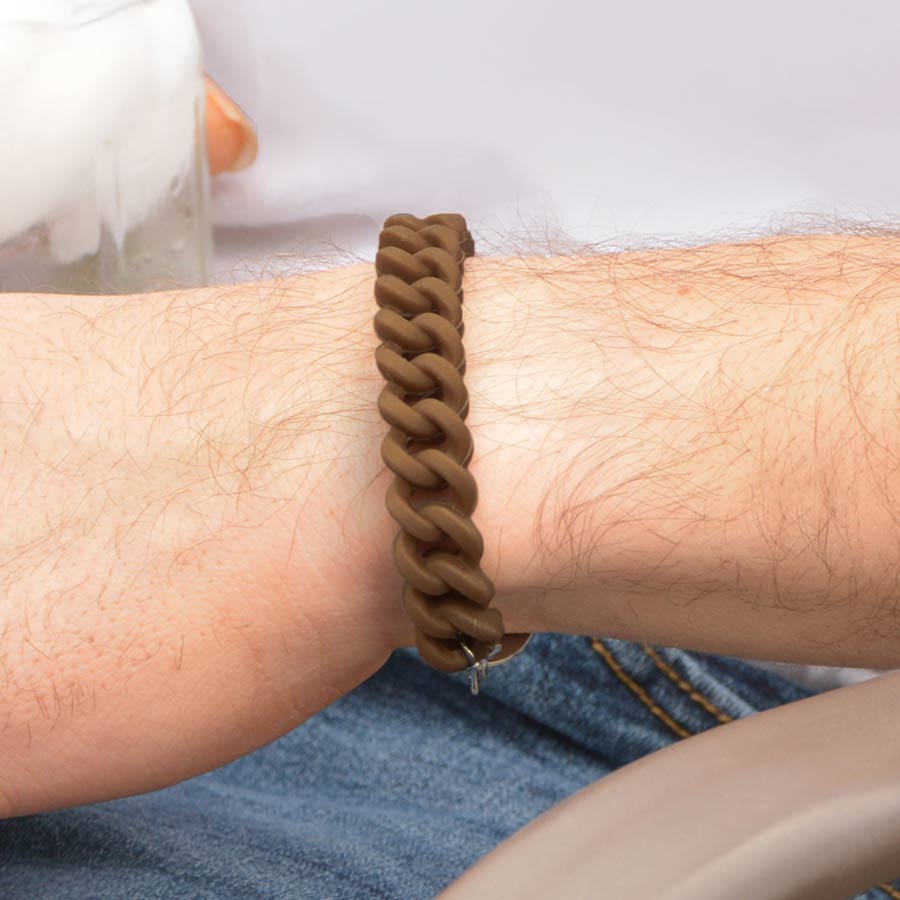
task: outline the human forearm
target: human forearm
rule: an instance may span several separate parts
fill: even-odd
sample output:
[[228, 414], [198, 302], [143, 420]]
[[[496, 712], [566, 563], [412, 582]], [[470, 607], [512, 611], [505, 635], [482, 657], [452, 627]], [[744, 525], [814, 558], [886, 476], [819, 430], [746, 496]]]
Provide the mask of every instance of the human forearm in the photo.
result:
[[898, 319], [900, 284], [894, 263], [900, 244], [896, 239], [825, 236], [779, 238], [741, 245], [577, 258], [510, 260], [490, 280], [498, 283], [482, 292], [477, 273], [467, 294], [467, 336], [476, 473], [482, 486], [479, 512], [486, 536], [485, 571], [493, 573], [510, 625], [616, 636], [715, 652], [810, 662], [891, 667], [900, 664], [900, 643], [894, 626], [899, 550]]

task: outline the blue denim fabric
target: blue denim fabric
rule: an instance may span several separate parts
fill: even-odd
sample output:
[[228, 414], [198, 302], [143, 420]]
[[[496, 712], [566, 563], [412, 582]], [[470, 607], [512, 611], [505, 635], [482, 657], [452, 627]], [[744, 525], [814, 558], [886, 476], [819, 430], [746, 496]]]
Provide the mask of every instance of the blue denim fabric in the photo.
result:
[[[397, 650], [379, 674], [276, 743], [217, 771], [153, 794], [0, 823], [0, 896], [5, 900], [53, 900], [289, 898], [293, 900], [430, 900], [485, 853], [547, 809], [610, 771], [682, 738], [736, 718], [812, 695], [813, 691], [741, 660], [615, 640], [539, 634], [517, 660], [492, 670], [480, 696], [472, 697], [463, 676], [445, 676], [424, 665], [413, 650]], [[875, 888], [862, 896], [867, 900], [900, 896]]]

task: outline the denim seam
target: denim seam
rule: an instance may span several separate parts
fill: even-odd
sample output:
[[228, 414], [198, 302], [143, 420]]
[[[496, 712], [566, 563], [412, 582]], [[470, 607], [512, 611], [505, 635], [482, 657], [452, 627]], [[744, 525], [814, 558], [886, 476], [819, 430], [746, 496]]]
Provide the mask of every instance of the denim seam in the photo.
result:
[[665, 661], [651, 645], [642, 645], [641, 649], [652, 659], [655, 664], [673, 683], [706, 711], [717, 719], [722, 725], [734, 721], [735, 717], [724, 711], [702, 693], [689, 681], [677, 672], [670, 664]]
[[645, 689], [632, 678], [625, 670], [615, 655], [603, 642], [601, 638], [593, 638], [592, 647], [601, 657], [615, 675], [648, 709], [655, 716], [677, 735], [681, 738], [686, 738], [692, 736], [692, 732], [679, 723], [665, 710], [653, 701]]

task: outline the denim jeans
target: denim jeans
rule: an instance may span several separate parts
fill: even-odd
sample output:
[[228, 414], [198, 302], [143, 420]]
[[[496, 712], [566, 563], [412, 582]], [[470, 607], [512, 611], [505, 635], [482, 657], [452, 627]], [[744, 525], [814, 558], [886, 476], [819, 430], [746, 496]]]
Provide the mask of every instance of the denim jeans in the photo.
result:
[[[682, 738], [764, 709], [812, 695], [814, 691], [741, 660], [617, 640], [538, 634], [520, 657], [491, 671], [480, 695], [473, 698], [463, 676], [433, 672], [411, 649], [398, 650], [374, 677], [282, 739], [223, 768], [168, 789], [132, 798], [0, 822], [0, 896], [5, 900], [119, 900], [265, 898], [269, 900], [430, 900], [488, 851], [550, 807], [613, 770]], [[900, 890], [872, 888], [864, 900], [900, 899]]]

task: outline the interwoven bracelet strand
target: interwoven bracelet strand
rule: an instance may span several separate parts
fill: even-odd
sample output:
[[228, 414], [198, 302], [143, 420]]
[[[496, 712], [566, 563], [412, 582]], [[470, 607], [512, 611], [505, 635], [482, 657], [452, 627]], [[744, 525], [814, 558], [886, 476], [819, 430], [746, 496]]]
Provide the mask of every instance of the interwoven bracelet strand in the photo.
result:
[[440, 214], [421, 219], [408, 214], [396, 214], [385, 221], [376, 258], [375, 298], [379, 308], [373, 322], [381, 344], [376, 351], [376, 364], [387, 382], [378, 399], [379, 413], [390, 427], [382, 445], [382, 458], [395, 476], [385, 498], [388, 511], [401, 527], [394, 542], [394, 559], [405, 581], [401, 602], [416, 630], [416, 645], [424, 661], [442, 672], [468, 671], [472, 692], [477, 694], [489, 666], [505, 661], [523, 649], [530, 634], [505, 634], [501, 611], [490, 608], [495, 586], [480, 567], [484, 542], [471, 517], [477, 503], [477, 485], [467, 467], [473, 452], [472, 436], [464, 421], [470, 404], [463, 378], [465, 367], [462, 281], [465, 258], [474, 255], [474, 241], [461, 214]]

